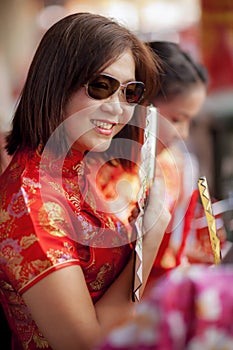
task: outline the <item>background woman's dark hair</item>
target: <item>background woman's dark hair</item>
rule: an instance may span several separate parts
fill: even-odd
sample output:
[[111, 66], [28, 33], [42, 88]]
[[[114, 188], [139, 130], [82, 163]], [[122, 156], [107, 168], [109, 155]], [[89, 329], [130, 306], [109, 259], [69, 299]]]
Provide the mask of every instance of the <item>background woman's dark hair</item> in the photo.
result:
[[207, 86], [208, 80], [208, 73], [206, 67], [200, 63], [195, 61], [194, 59], [177, 44], [173, 42], [163, 41], [157, 41], [153, 42], [149, 42], [148, 44], [155, 54], [158, 55], [162, 62], [161, 63], [163, 71], [160, 75], [158, 91], [155, 95], [151, 98], [153, 102], [160, 99], [170, 100], [179, 95], [187, 92], [189, 88], [198, 83], [202, 83]]
[[[146, 86], [145, 98], [150, 95], [156, 86], [157, 68], [154, 58], [147, 46], [142, 43], [133, 33], [113, 20], [100, 15], [85, 13], [77, 13], [66, 17], [55, 24], [46, 32], [39, 45], [31, 64], [25, 84], [14, 115], [12, 131], [8, 134], [6, 149], [11, 156], [17, 149], [27, 149], [35, 150], [41, 142], [44, 146], [51, 135], [64, 120], [64, 108], [71, 94], [83, 86], [93, 75], [102, 70], [113, 62], [126, 50], [130, 49], [134, 57], [136, 69], [136, 79], [144, 82]], [[55, 139], [58, 149], [65, 150], [67, 146], [63, 135], [57, 134]]]

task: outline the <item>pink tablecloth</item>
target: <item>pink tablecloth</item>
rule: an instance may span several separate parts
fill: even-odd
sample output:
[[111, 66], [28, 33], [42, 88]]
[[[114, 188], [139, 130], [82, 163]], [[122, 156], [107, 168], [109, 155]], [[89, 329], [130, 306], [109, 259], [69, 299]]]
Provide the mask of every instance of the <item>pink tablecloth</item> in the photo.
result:
[[233, 350], [233, 266], [229, 265], [221, 265], [210, 267], [199, 265], [193, 265], [185, 269], [180, 267], [172, 271], [169, 277], [158, 282], [153, 286], [149, 295], [146, 299], [140, 302], [136, 307], [136, 314], [134, 319], [112, 332], [98, 350], [166, 350], [179, 350], [183, 349], [194, 350]]

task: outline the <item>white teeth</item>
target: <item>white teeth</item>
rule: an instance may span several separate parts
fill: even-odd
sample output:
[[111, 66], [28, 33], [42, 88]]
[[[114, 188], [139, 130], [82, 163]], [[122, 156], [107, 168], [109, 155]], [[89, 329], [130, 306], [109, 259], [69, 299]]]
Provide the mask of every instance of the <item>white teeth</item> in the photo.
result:
[[96, 126], [101, 128], [104, 129], [110, 130], [113, 126], [114, 124], [103, 122], [95, 120], [92, 120], [92, 123]]

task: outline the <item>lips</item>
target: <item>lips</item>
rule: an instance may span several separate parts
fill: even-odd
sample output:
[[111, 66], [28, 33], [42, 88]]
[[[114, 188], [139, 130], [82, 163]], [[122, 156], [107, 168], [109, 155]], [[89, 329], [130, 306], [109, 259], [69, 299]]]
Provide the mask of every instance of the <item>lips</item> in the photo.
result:
[[94, 119], [90, 120], [95, 127], [95, 130], [99, 133], [105, 135], [110, 135], [112, 132], [112, 128], [113, 130], [114, 125], [116, 125], [116, 123], [111, 123], [107, 121], [102, 121]]
[[112, 123], [104, 121], [95, 120], [91, 120], [92, 124], [98, 128], [106, 130], [111, 130], [116, 123]]

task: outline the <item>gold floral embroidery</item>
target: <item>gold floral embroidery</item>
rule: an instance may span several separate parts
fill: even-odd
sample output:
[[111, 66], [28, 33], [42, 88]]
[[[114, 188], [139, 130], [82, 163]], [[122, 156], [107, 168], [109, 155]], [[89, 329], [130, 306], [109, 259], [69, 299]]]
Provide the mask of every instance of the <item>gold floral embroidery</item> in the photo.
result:
[[0, 223], [4, 223], [10, 219], [10, 216], [8, 212], [4, 210], [0, 210]]
[[47, 257], [49, 258], [53, 265], [58, 263], [61, 262], [65, 261], [70, 260], [73, 258], [71, 254], [70, 254], [66, 252], [65, 254], [62, 250], [55, 249], [57, 250], [55, 250], [51, 248], [47, 252]]
[[40, 208], [38, 216], [40, 223], [44, 229], [52, 235], [59, 237], [63, 237], [66, 236], [66, 232], [60, 227], [58, 226], [62, 226], [66, 225], [65, 220], [65, 215], [64, 211], [60, 205], [54, 202], [46, 202], [48, 203], [44, 203], [42, 207]]
[[19, 245], [17, 240], [14, 240], [10, 238], [7, 238], [0, 243], [0, 257], [2, 260], [2, 264], [3, 262], [9, 266], [12, 265], [18, 265], [22, 261], [22, 257], [20, 254], [22, 248]]
[[34, 243], [37, 241], [37, 237], [33, 234], [29, 235], [31, 236], [25, 236], [21, 239], [20, 244], [21, 245], [23, 249], [27, 249], [29, 247]]
[[47, 260], [45, 261], [39, 260], [35, 260], [31, 263], [32, 265], [34, 270], [36, 269], [38, 271], [43, 271], [47, 269], [47, 268], [51, 266], [51, 265]]
[[21, 169], [19, 164], [17, 163], [19, 162], [16, 162], [12, 164], [10, 168], [11, 177], [14, 181], [15, 180], [21, 175]]
[[[23, 179], [23, 183], [24, 185], [29, 187], [29, 190], [40, 188], [41, 188], [41, 184], [39, 182], [35, 181], [34, 180], [30, 178], [24, 177]], [[35, 192], [33, 191], [32, 191], [33, 193]]]
[[8, 213], [14, 217], [19, 218], [23, 216], [28, 210], [25, 204], [25, 200], [26, 202], [28, 201], [28, 197], [26, 193], [22, 187], [18, 192], [13, 194], [11, 200], [11, 201], [8, 206]]
[[12, 271], [13, 277], [20, 282], [21, 282], [21, 273], [22, 267], [18, 262], [17, 266], [15, 263], [14, 265], [12, 264], [9, 264], [9, 267], [12, 267], [10, 266], [13, 265]]
[[46, 340], [41, 333], [37, 333], [35, 334], [34, 332], [33, 339], [34, 343], [36, 344], [36, 348], [40, 349], [44, 349], [49, 348], [48, 342]]
[[74, 170], [76, 171], [78, 176], [82, 175], [80, 176], [84, 175], [84, 171], [85, 167], [83, 161], [80, 161], [79, 163], [73, 166], [73, 170]]
[[93, 290], [101, 290], [105, 284], [106, 282], [107, 276], [112, 270], [112, 265], [108, 263], [106, 263], [101, 267], [99, 272], [95, 281], [91, 282], [90, 285]]
[[49, 261], [45, 260], [46, 261], [39, 260], [35, 260], [30, 263], [27, 263], [23, 264], [18, 270], [16, 266], [15, 269], [15, 273], [16, 279], [21, 280], [20, 284], [21, 283], [27, 282], [37, 275], [37, 272], [40, 272], [45, 270], [51, 266], [51, 264]]
[[74, 196], [70, 196], [69, 198], [70, 202], [74, 205], [76, 209], [78, 209], [79, 212], [81, 209], [80, 202], [81, 204], [80, 197]]
[[77, 236], [79, 242], [84, 244], [88, 244], [88, 240], [89, 241], [95, 237], [98, 233], [99, 232], [99, 228], [94, 225], [93, 224], [90, 220], [87, 220], [83, 215], [79, 214], [77, 217], [82, 227], [82, 235]]

